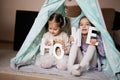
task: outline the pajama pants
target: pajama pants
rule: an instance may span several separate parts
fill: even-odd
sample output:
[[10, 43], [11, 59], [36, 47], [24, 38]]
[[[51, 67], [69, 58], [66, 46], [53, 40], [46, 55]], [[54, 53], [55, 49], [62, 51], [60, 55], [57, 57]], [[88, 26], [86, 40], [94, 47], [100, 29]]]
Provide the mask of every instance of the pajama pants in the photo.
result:
[[68, 64], [68, 70], [71, 72], [72, 67], [76, 64], [78, 64], [86, 70], [89, 66], [96, 66], [97, 62], [97, 54], [96, 47], [92, 45], [89, 45], [85, 54], [82, 53], [80, 47], [76, 46], [78, 45], [73, 44], [71, 47], [69, 55]]
[[62, 59], [57, 59], [52, 55], [47, 54], [45, 55], [40, 55], [36, 60], [35, 66], [36, 65], [37, 65], [41, 67], [46, 69], [54, 67], [54, 66], [58, 68], [57, 69], [63, 70], [67, 70], [67, 68], [68, 56], [66, 55], [64, 55]]

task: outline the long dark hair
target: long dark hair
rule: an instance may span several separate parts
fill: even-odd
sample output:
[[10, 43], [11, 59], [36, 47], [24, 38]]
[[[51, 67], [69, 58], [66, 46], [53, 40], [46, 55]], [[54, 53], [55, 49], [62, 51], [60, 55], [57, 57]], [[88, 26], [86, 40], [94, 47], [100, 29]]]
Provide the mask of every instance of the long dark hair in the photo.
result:
[[79, 21], [79, 25], [80, 27], [80, 22], [83, 18], [87, 18], [90, 23], [91, 26], [95, 27], [86, 16], [82, 16]]

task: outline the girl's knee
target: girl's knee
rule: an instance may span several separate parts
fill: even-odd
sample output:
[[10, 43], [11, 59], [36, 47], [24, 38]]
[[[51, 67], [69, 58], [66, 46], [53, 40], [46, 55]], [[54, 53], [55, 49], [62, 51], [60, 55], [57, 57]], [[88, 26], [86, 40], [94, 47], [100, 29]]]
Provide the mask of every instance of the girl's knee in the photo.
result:
[[72, 70], [73, 64], [67, 64], [67, 69], [70, 73]]
[[41, 57], [40, 62], [40, 66], [43, 68], [51, 68], [54, 64], [54, 58], [49, 56], [43, 56], [45, 57]]
[[52, 67], [52, 64], [40, 64], [41, 68], [47, 69]]
[[58, 64], [56, 65], [57, 69], [63, 70], [67, 70], [67, 65], [65, 64]]
[[57, 62], [56, 67], [61, 70], [67, 70], [67, 61], [65, 60], [60, 60], [58, 61]]

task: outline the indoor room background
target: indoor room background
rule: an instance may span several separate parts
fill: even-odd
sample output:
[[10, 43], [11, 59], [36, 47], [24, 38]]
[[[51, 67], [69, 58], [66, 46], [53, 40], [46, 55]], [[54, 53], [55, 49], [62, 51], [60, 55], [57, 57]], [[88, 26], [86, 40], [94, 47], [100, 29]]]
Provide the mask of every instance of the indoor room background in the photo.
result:
[[[2, 41], [7, 42], [14, 43], [14, 37], [15, 29], [16, 11], [19, 10], [32, 11], [36, 11], [38, 12], [41, 8], [45, 0], [0, 0], [0, 11], [1, 9], [0, 14], [0, 42], [4, 42]], [[99, 1], [101, 8], [113, 8], [118, 12], [120, 12], [120, 8], [119, 3], [120, 5], [120, 0], [99, 0]], [[76, 0], [68, 0], [66, 3], [66, 4], [71, 5], [77, 5], [75, 1]]]

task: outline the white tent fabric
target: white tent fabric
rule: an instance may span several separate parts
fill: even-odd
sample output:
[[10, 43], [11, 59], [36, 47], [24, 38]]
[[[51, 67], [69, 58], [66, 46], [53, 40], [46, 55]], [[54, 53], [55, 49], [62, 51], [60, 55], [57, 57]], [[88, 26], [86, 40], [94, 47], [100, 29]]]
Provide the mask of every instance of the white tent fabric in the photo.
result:
[[[64, 16], [66, 16], [65, 13], [65, 4], [64, 6], [65, 0], [46, 0], [46, 1], [43, 6], [39, 12], [31, 29], [24, 42], [22, 46], [15, 57], [11, 59], [11, 64], [15, 67], [13, 68], [17, 68], [22, 65], [30, 64], [34, 63], [35, 58], [36, 56], [39, 52], [40, 43], [41, 39], [42, 36], [45, 31], [45, 29], [44, 27], [47, 22], [48, 19], [51, 14], [55, 12], [59, 12], [60, 13]], [[98, 1], [99, 0], [76, 0], [77, 3], [80, 7], [82, 11], [81, 15], [80, 15], [77, 17], [71, 18], [71, 27], [76, 27], [78, 26], [78, 22], [81, 16], [85, 15], [96, 27], [101, 33], [102, 38], [104, 45], [105, 52], [106, 56], [106, 58], [102, 60], [104, 63], [103, 69], [109, 74], [114, 76], [113, 77], [117, 76], [115, 74], [119, 72], [120, 72], [120, 52], [116, 49], [113, 41], [106, 28], [103, 17], [101, 11]], [[115, 79], [117, 79], [116, 77]]]

